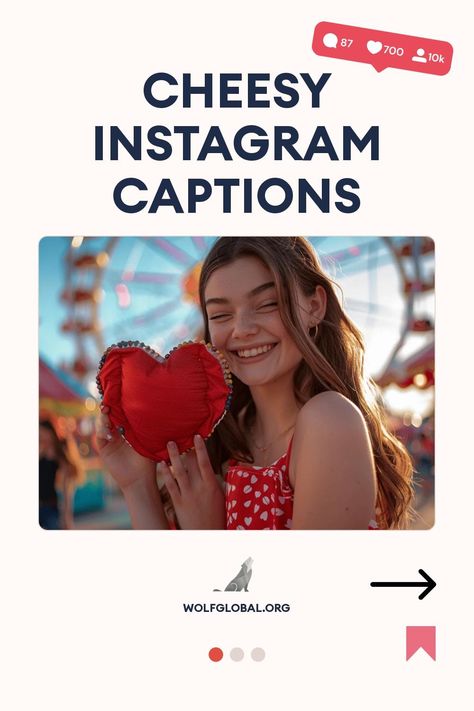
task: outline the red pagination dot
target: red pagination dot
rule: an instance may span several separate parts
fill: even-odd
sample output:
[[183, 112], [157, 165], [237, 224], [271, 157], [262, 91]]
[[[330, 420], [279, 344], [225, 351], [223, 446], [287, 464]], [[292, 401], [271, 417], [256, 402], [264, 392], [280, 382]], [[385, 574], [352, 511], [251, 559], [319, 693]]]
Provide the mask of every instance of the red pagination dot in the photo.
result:
[[223, 657], [223, 652], [220, 648], [216, 647], [212, 647], [209, 651], [208, 655], [211, 661], [216, 662], [220, 662]]

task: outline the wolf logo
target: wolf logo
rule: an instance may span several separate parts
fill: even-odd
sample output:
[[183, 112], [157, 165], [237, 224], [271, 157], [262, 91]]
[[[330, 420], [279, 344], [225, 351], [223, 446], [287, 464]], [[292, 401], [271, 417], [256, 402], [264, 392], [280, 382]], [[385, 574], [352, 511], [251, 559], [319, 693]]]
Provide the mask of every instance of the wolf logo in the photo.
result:
[[[250, 579], [252, 575], [252, 570], [253, 560], [250, 556], [244, 562], [241, 567], [240, 571], [230, 583], [226, 586], [225, 591], [237, 591], [239, 592], [243, 590], [248, 591], [248, 586]], [[222, 591], [218, 589], [214, 589], [214, 591]]]

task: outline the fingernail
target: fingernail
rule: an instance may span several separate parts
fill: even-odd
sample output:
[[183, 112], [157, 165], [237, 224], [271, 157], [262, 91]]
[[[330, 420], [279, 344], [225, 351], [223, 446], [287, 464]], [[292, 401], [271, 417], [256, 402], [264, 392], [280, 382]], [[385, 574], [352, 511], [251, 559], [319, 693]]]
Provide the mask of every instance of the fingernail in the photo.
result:
[[167, 447], [168, 449], [172, 448], [171, 449], [175, 448], [175, 446], [176, 446], [174, 442], [170, 441], [171, 442], [168, 442]]
[[106, 439], [108, 440], [112, 440], [113, 438], [112, 434], [108, 433], [107, 432]]
[[197, 444], [201, 444], [202, 440], [202, 437], [198, 434], [196, 434], [194, 438], [195, 443]]

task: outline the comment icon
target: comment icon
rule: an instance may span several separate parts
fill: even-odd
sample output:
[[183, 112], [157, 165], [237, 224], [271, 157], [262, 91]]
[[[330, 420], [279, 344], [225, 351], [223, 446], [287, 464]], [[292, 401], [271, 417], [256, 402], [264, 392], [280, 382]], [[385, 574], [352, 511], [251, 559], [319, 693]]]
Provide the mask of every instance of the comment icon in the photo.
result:
[[329, 48], [333, 48], [337, 47], [338, 41], [338, 36], [335, 34], [331, 32], [324, 34], [323, 40], [323, 44], [327, 47]]

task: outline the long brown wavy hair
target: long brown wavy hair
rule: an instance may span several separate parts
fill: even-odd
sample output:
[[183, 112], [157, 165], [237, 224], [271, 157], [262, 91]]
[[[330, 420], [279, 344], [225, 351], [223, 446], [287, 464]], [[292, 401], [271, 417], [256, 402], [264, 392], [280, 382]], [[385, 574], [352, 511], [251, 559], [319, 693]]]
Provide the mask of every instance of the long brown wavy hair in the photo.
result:
[[[210, 341], [204, 294], [209, 278], [214, 271], [242, 256], [259, 257], [272, 273], [275, 282], [282, 322], [303, 356], [302, 361], [294, 373], [294, 390], [297, 401], [302, 405], [318, 393], [325, 391], [336, 391], [352, 401], [363, 414], [368, 428], [374, 457], [377, 480], [377, 521], [381, 528], [405, 528], [411, 517], [411, 504], [413, 496], [413, 469], [410, 457], [404, 446], [388, 430], [377, 387], [364, 373], [364, 342], [361, 333], [345, 313], [336, 294], [335, 285], [324, 272], [313, 248], [304, 237], [221, 237], [214, 244], [204, 262], [200, 277], [199, 294], [205, 326], [205, 340]], [[253, 460], [243, 429], [238, 425], [238, 416], [246, 407], [243, 422], [244, 429], [255, 419], [255, 408], [249, 387], [233, 376], [233, 396], [230, 411], [208, 441], [208, 451], [215, 470], [220, 471], [223, 463], [230, 458], [249, 462]], [[324, 319], [307, 333], [300, 323], [297, 313], [297, 287], [307, 296], [312, 295], [317, 286], [323, 286], [327, 296], [327, 305]]]

